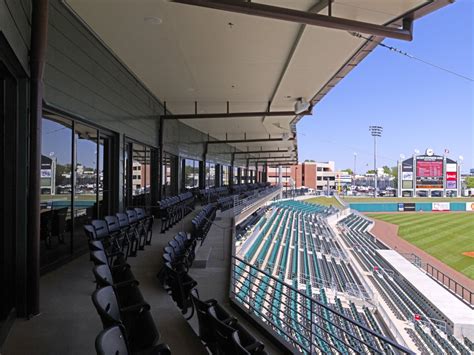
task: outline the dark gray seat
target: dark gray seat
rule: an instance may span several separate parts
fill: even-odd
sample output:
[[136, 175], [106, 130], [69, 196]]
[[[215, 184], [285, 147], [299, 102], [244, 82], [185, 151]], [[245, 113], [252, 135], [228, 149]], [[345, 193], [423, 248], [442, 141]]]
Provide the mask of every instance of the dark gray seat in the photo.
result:
[[107, 286], [96, 290], [92, 296], [93, 303], [101, 319], [104, 328], [108, 328], [113, 326], [122, 325], [126, 333], [129, 347], [133, 353], [142, 351], [154, 347], [157, 343], [160, 336], [153, 319], [150, 310], [150, 306], [144, 302], [139, 303], [125, 307], [120, 307], [115, 293], [113, 287]]
[[[113, 326], [103, 330], [97, 337], [95, 343], [96, 351], [98, 355], [128, 355], [133, 353], [129, 348], [124, 328], [120, 326]], [[160, 344], [140, 351], [140, 355], [167, 355], [171, 354], [169, 347], [165, 344]]]

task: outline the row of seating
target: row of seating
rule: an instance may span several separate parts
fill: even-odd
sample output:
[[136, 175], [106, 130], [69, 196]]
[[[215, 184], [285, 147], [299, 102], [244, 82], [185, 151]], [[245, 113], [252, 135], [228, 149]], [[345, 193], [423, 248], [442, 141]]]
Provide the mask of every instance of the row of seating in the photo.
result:
[[214, 204], [209, 204], [204, 206], [200, 212], [192, 219], [192, 230], [191, 234], [194, 239], [201, 241], [201, 246], [204, 241], [215, 219], [217, 211], [217, 206]]
[[180, 195], [169, 197], [158, 202], [159, 215], [161, 222], [161, 233], [164, 233], [170, 228], [182, 219], [194, 209], [195, 205], [195, 199], [193, 193], [190, 191], [179, 194]]
[[85, 225], [84, 230], [88, 239], [91, 260], [94, 264], [93, 273], [96, 284], [96, 289], [92, 296], [93, 303], [102, 321], [103, 329], [96, 339], [96, 350], [98, 355], [127, 354], [146, 353], [167, 355], [171, 353], [168, 345], [159, 343], [160, 336], [150, 311], [150, 307], [145, 301], [139, 288], [139, 283], [133, 273], [127, 261], [127, 256], [137, 256], [137, 249], [144, 249], [145, 245], [151, 245], [153, 221], [153, 217], [140, 208], [135, 208], [112, 216], [108, 216], [103, 220], [93, 220], [90, 225]]
[[205, 301], [200, 300], [196, 281], [187, 273], [192, 264], [194, 249], [196, 245], [196, 238], [191, 234], [179, 233], [170, 241], [168, 246], [164, 248], [163, 260], [164, 264], [163, 268], [160, 272], [163, 285], [185, 317], [189, 320], [197, 312], [200, 338], [212, 354], [265, 354], [264, 345], [253, 337], [236, 319], [232, 317], [213, 299]]
[[423, 326], [415, 322], [415, 332], [409, 334], [416, 339], [415, 344], [425, 344], [432, 352], [447, 353], [459, 353], [464, 354], [469, 353], [467, 344], [463, 344], [450, 334], [444, 335], [436, 325], [431, 323], [431, 319], [443, 320], [444, 316], [433, 306], [425, 296], [419, 293], [379, 256], [376, 250], [386, 248], [369, 233], [367, 229], [371, 222], [357, 214], [352, 214], [339, 222], [341, 235], [348, 245], [353, 248], [354, 254], [366, 271], [372, 271], [374, 275], [371, 279], [380, 294], [397, 318], [404, 320], [413, 321], [415, 313], [423, 320]]
[[150, 306], [145, 301], [139, 287], [139, 283], [131, 270], [130, 265], [126, 263], [126, 258], [123, 253], [115, 251], [112, 245], [108, 249], [102, 241], [89, 239], [90, 255], [91, 260], [94, 264], [93, 272], [96, 283], [96, 289], [92, 295], [92, 301], [102, 322], [103, 329], [97, 337], [95, 343], [97, 354], [111, 355], [116, 354], [131, 354], [144, 353], [164, 355], [169, 355], [171, 352], [167, 344], [159, 344], [160, 336], [150, 311]]
[[125, 257], [137, 255], [137, 250], [143, 250], [145, 246], [151, 244], [154, 219], [153, 215], [149, 214], [142, 208], [135, 208], [113, 215], [107, 216], [102, 219], [92, 220], [90, 225], [88, 224], [84, 225], [84, 230], [89, 241], [97, 240], [105, 243], [106, 247], [112, 247], [113, 251], [123, 253]]

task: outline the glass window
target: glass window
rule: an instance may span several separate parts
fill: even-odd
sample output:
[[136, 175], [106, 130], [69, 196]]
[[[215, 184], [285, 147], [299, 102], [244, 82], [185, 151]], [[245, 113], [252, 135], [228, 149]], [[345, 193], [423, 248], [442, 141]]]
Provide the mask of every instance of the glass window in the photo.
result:
[[215, 164], [213, 163], [207, 163], [206, 166], [206, 187], [210, 188], [215, 186]]
[[42, 145], [41, 168], [40, 174], [41, 178], [40, 235], [41, 242], [40, 247], [40, 260], [42, 268], [66, 256], [70, 255], [72, 242], [71, 235], [72, 216], [71, 211], [72, 181], [72, 122], [58, 117], [43, 117], [42, 122]]
[[199, 161], [190, 159], [185, 159], [184, 158], [183, 163], [184, 169], [183, 167], [184, 175], [183, 173], [184, 179], [184, 188], [187, 189], [198, 188], [199, 186]]
[[163, 162], [161, 174], [162, 174], [162, 199], [176, 194], [177, 192], [176, 184], [177, 180], [177, 165], [178, 157], [174, 155], [164, 152], [163, 158]]
[[75, 163], [74, 206], [74, 232], [75, 240], [80, 241], [85, 241], [83, 227], [83, 225], [89, 223], [91, 219], [98, 218], [98, 184], [99, 180], [98, 171], [98, 158], [97, 129], [80, 124], [75, 124], [75, 129], [74, 136], [76, 147]]
[[239, 184], [239, 168], [235, 167], [233, 169], [233, 184]]
[[231, 167], [222, 165], [221, 168], [222, 182], [222, 186], [228, 186], [229, 184], [229, 174], [230, 168]]

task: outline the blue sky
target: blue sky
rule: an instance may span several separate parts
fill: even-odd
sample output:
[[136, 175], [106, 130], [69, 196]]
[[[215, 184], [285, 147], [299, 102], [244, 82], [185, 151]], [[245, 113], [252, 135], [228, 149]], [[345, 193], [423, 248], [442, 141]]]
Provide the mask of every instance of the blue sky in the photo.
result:
[[[457, 159], [461, 154], [465, 159], [461, 170], [466, 171], [474, 167], [474, 83], [449, 74], [383, 48], [378, 47], [326, 96], [313, 110], [313, 116], [304, 117], [297, 126], [299, 160], [312, 159], [319, 161], [335, 160], [337, 169], [353, 168], [355, 151], [357, 155], [357, 172], [364, 172], [373, 167], [373, 140], [368, 130], [368, 125], [379, 125], [384, 127], [383, 137], [378, 142], [378, 165], [394, 166], [400, 154], [409, 155], [416, 149], [423, 151], [429, 147], [442, 154], [445, 148], [449, 149], [451, 158]], [[385, 44], [396, 47], [415, 56], [470, 77], [474, 79], [474, 0], [459, 0], [453, 4], [416, 21], [414, 28], [414, 40], [410, 42], [395, 40], [384, 40]]]

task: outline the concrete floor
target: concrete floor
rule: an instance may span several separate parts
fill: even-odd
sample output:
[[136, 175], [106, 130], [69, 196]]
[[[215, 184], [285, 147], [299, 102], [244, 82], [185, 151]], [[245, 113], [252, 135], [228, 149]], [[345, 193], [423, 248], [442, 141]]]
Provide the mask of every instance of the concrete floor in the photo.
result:
[[[41, 314], [29, 320], [20, 319], [16, 320], [0, 353], [6, 355], [43, 354], [60, 355], [69, 354], [95, 354], [94, 344], [95, 338], [102, 328], [101, 321], [94, 308], [90, 297], [95, 288], [92, 272], [93, 265], [89, 260], [89, 255], [84, 255], [58, 269], [47, 274], [41, 278]], [[192, 213], [165, 234], [159, 234], [159, 221], [155, 223], [152, 245], [139, 252], [138, 257], [128, 259], [136, 278], [140, 281], [140, 287], [145, 299], [151, 306], [154, 319], [161, 334], [161, 340], [169, 345], [173, 354], [208, 354], [197, 335], [197, 324], [196, 315], [188, 324], [170, 297], [157, 282], [156, 275], [161, 265], [161, 257], [163, 246], [180, 230], [184, 229], [189, 231], [191, 226]], [[197, 281], [201, 299], [215, 298], [225, 306], [231, 313], [236, 314], [228, 305], [228, 286], [230, 262], [231, 228], [231, 218], [221, 216], [215, 223], [226, 227], [225, 231], [217, 226], [212, 227], [205, 242], [206, 246], [212, 248], [207, 268], [203, 269], [191, 269], [190, 274]], [[282, 353], [274, 345], [247, 322], [236, 315], [265, 345], [270, 354]]]

